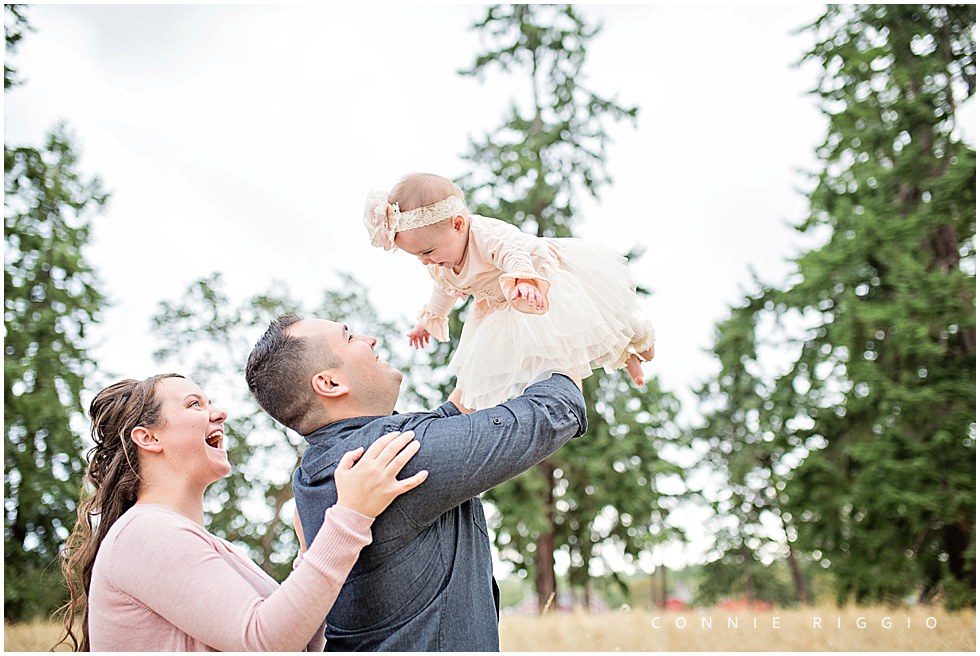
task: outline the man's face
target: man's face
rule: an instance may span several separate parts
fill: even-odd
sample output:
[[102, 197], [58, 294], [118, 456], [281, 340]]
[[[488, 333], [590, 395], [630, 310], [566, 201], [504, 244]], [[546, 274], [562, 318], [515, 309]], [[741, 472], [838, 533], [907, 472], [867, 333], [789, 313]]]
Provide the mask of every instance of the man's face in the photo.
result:
[[374, 348], [377, 338], [350, 333], [346, 325], [323, 319], [306, 319], [291, 325], [288, 330], [291, 335], [308, 339], [316, 343], [324, 343], [341, 363], [334, 371], [336, 375], [348, 388], [353, 400], [380, 414], [387, 414], [393, 411], [403, 374], [380, 359]]

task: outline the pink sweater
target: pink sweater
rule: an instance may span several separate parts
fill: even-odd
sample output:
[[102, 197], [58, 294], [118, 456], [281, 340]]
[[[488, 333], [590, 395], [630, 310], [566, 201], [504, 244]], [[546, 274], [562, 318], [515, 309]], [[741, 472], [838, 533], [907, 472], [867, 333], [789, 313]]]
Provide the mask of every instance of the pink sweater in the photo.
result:
[[153, 504], [136, 504], [110, 528], [95, 560], [89, 596], [89, 637], [92, 651], [279, 651], [322, 650], [324, 643], [322, 624], [362, 547], [370, 543], [373, 519], [341, 506], [327, 509], [324, 524], [301, 561], [281, 586], [228, 542], [217, 537], [189, 519], [165, 507]]

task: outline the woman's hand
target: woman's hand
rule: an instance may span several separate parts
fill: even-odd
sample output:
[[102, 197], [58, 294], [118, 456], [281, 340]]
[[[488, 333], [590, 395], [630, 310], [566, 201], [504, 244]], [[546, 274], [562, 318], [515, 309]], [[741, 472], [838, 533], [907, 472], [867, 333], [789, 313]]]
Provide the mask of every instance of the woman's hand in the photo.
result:
[[421, 348], [429, 343], [430, 334], [422, 324], [418, 324], [407, 334], [411, 346], [417, 349]]
[[335, 478], [338, 495], [337, 504], [371, 517], [377, 517], [398, 496], [418, 486], [426, 479], [428, 472], [423, 470], [408, 478], [401, 480], [395, 478], [405, 465], [419, 451], [420, 443], [414, 439], [414, 431], [394, 432], [384, 435], [368, 447], [366, 451], [361, 447], [344, 455], [336, 469]]

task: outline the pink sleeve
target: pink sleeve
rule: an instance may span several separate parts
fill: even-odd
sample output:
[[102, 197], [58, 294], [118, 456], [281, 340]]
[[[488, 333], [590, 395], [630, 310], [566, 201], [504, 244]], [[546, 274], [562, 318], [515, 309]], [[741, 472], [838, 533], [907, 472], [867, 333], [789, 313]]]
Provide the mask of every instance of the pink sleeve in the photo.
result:
[[[499, 220], [492, 220], [485, 238], [485, 248], [490, 261], [503, 272], [498, 281], [506, 299], [508, 299], [519, 281], [526, 281], [534, 284], [545, 299], [546, 307], [551, 282], [534, 269], [530, 252], [525, 244], [531, 236], [523, 233], [515, 226]], [[527, 312], [526, 304], [512, 302], [516, 309]]]
[[297, 568], [267, 597], [261, 596], [232, 563], [212, 542], [214, 538], [202, 528], [165, 513], [142, 516], [119, 532], [114, 549], [117, 554], [129, 554], [130, 558], [117, 558], [110, 576], [110, 583], [161, 616], [183, 632], [219, 651], [299, 651], [318, 642], [315, 635], [332, 606], [362, 547], [371, 542], [370, 529], [373, 519], [336, 505], [326, 511], [324, 524]]
[[451, 294], [436, 281], [433, 285], [432, 293], [429, 301], [418, 314], [418, 319], [422, 326], [438, 341], [445, 342], [449, 340], [448, 316], [459, 296]]

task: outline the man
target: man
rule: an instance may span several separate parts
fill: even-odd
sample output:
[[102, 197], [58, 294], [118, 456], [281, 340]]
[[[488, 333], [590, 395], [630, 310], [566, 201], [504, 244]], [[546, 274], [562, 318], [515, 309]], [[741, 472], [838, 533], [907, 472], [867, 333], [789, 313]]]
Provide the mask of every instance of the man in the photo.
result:
[[404, 477], [426, 469], [429, 476], [423, 485], [395, 500], [372, 526], [372, 543], [364, 549], [326, 620], [327, 649], [339, 651], [499, 651], [498, 592], [493, 577], [487, 526], [479, 494], [534, 466], [587, 428], [581, 382], [560, 374], [543, 375], [519, 397], [493, 408], [470, 413], [462, 412], [453, 399], [430, 412], [403, 414], [393, 413], [403, 374], [378, 358], [375, 338], [351, 334], [343, 324], [288, 315], [274, 321], [252, 350], [246, 369], [247, 384], [260, 405], [277, 421], [305, 436], [309, 445], [292, 480], [305, 540], [309, 543], [322, 525], [325, 509], [337, 501], [333, 473], [342, 455], [393, 431], [413, 430], [422, 447], [403, 470]]

